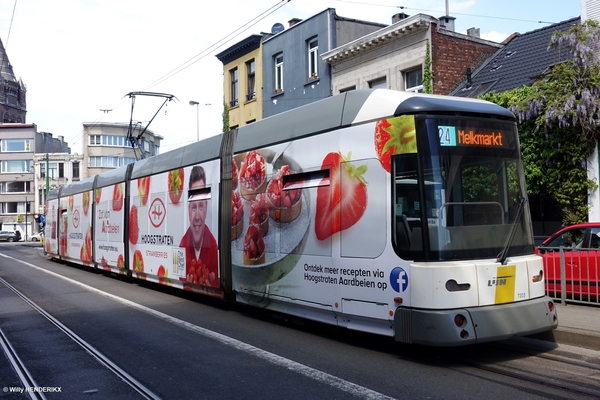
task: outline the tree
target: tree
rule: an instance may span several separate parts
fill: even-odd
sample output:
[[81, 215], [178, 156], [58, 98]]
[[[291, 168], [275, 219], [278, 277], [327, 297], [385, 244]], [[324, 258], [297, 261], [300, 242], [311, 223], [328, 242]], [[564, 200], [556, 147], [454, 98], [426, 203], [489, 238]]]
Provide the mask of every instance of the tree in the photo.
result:
[[575, 26], [565, 32], [557, 32], [552, 36], [549, 48], [555, 48], [559, 58], [561, 52], [566, 51], [567, 61], [556, 64], [551, 68], [544, 80], [535, 86], [536, 90], [527, 98], [519, 102], [514, 108], [521, 121], [535, 119], [537, 126], [541, 128], [564, 127], [578, 128], [587, 139], [594, 140], [598, 138], [598, 123], [600, 119], [600, 105], [598, 101], [600, 97], [600, 25], [594, 21], [589, 21], [583, 24]]
[[222, 118], [223, 128], [222, 126], [223, 132], [226, 132], [230, 130], [229, 121], [229, 108], [226, 101], [224, 99], [223, 102], [223, 109]]
[[589, 191], [597, 188], [597, 183], [587, 178], [587, 161], [593, 152], [599, 135], [598, 123], [600, 116], [600, 62], [599, 58], [600, 32], [598, 23], [591, 22], [576, 26], [565, 32], [556, 32], [552, 37], [548, 49], [555, 49], [557, 53], [566, 52], [567, 61], [554, 65], [540, 82], [530, 87], [523, 87], [499, 94], [491, 93], [482, 97], [512, 110], [519, 118], [519, 134], [529, 194], [548, 194], [562, 207], [564, 224], [585, 222], [589, 213], [588, 198]]

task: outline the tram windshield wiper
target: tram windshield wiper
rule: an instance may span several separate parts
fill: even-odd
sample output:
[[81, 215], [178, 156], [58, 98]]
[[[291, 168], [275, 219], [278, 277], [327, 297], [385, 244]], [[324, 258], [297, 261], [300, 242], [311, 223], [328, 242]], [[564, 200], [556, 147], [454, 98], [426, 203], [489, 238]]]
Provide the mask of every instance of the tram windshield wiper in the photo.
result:
[[524, 196], [523, 198], [522, 196], [519, 206], [514, 222], [508, 237], [505, 246], [502, 251], [498, 255], [496, 261], [501, 263], [502, 265], [506, 265], [506, 261], [510, 247], [514, 238], [517, 226], [521, 219], [523, 213], [524, 207], [527, 201]]

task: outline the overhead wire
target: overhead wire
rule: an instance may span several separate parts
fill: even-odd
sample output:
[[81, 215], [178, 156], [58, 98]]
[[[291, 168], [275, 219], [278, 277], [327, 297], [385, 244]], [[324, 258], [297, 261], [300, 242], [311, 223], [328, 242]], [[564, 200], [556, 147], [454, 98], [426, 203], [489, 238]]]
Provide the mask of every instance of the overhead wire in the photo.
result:
[[[353, 4], [373, 6], [382, 7], [394, 8], [421, 11], [429, 12], [433, 12], [441, 14], [445, 14], [445, 11], [425, 9], [416, 8], [404, 6], [400, 6], [383, 4], [376, 4], [358, 1], [346, 0], [333, 0], [339, 2]], [[535, 23], [552, 24], [557, 22], [539, 21], [522, 19], [505, 17], [494, 16], [473, 14], [456, 12], [452, 12], [453, 15], [458, 15], [474, 17], [496, 19], [512, 21], [525, 22]]]
[[[220, 48], [229, 42], [240, 33], [255, 25], [259, 22], [284, 6], [292, 0], [280, 0], [277, 4], [270, 7], [269, 8], [217, 41], [180, 65], [143, 88], [146, 90], [151, 88], [169, 79], [183, 71], [192, 65], [203, 59], [213, 51]], [[73, 145], [83, 138], [85, 129], [82, 129], [72, 140]], [[126, 100], [122, 100], [111, 108], [116, 109], [121, 107], [128, 102]], [[107, 113], [103, 113], [102, 115], [92, 122], [92, 126], [103, 120]]]

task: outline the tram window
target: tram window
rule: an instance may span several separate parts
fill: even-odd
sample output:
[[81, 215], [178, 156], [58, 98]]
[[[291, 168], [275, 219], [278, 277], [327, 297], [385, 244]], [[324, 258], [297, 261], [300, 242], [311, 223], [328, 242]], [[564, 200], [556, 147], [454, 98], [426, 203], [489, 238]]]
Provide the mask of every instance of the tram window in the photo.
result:
[[209, 200], [211, 197], [211, 192], [210, 188], [201, 188], [199, 189], [193, 189], [188, 191], [188, 202], [190, 201]]

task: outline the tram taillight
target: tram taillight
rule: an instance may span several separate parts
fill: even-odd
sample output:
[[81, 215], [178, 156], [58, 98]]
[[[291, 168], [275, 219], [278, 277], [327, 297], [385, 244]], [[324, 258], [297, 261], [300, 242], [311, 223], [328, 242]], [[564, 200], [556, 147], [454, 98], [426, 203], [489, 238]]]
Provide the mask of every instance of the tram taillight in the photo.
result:
[[462, 328], [466, 325], [466, 319], [463, 315], [459, 314], [456, 314], [454, 318], [454, 322], [457, 327]]

